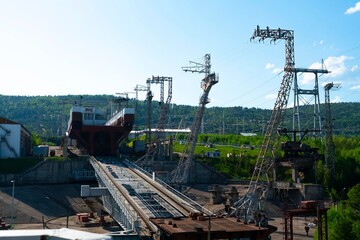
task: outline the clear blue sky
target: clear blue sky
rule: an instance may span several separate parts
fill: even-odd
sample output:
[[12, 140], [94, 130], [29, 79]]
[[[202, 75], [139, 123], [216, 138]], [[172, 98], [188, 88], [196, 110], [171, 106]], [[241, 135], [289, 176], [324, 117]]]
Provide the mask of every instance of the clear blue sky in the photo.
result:
[[[189, 61], [202, 62], [206, 53], [211, 54], [212, 70], [220, 75], [219, 83], [214, 86], [209, 96], [213, 101], [207, 106], [240, 106], [272, 109], [283, 76], [281, 72], [285, 62], [285, 44], [283, 40], [272, 44], [268, 41], [262, 43], [249, 41], [256, 26], [295, 30], [295, 53], [296, 67], [309, 68], [319, 68], [323, 58], [326, 68], [333, 72], [320, 77], [319, 85], [329, 82], [340, 83], [343, 88], [331, 92], [331, 99], [335, 102], [360, 102], [360, 2], [331, 0], [304, 1], [216, 0], [101, 0], [96, 1], [88, 0], [0, 0], [0, 76], [1, 82], [0, 95], [26, 95], [111, 94], [134, 91], [136, 84], [146, 85], [146, 79], [154, 75], [173, 77], [173, 103], [197, 106], [202, 92], [200, 85], [203, 74], [182, 72], [181, 66], [189, 66]], [[306, 75], [301, 77], [301, 89], [313, 89], [313, 81]], [[153, 85], [154, 101], [159, 99], [159, 86]], [[145, 100], [145, 92], [139, 94], [139, 100]], [[319, 94], [323, 103], [324, 92], [322, 87]], [[290, 97], [289, 104], [293, 102]]]

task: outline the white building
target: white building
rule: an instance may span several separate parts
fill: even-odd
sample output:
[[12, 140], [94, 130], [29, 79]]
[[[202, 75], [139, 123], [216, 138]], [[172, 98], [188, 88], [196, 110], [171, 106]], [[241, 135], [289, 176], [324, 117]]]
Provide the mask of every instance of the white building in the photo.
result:
[[0, 158], [16, 158], [21, 157], [30, 156], [31, 152], [31, 133], [24, 127], [20, 124], [4, 118], [0, 117]]

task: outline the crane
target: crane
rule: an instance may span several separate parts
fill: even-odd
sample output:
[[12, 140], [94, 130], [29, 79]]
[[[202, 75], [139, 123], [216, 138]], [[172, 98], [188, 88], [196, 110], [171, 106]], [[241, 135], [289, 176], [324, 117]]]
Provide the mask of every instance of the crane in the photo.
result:
[[[172, 96], [172, 77], [156, 76], [152, 76], [152, 78], [147, 79], [148, 90], [149, 88], [150, 90], [150, 84], [160, 84], [160, 101], [159, 103], [161, 107], [160, 114], [156, 130], [155, 132], [154, 143], [149, 145], [147, 153], [149, 159], [150, 157], [153, 162], [156, 151], [156, 149], [159, 149], [159, 146], [161, 138], [161, 134], [164, 132], [165, 124], [169, 111], [169, 107], [171, 102]], [[166, 102], [164, 102], [164, 83], [167, 82], [168, 84], [168, 92]], [[152, 142], [152, 139], [150, 138], [150, 142]], [[149, 112], [151, 112], [151, 109], [149, 109]], [[151, 132], [151, 129], [148, 130]]]
[[[147, 79], [147, 90], [148, 90], [147, 94], [148, 114], [148, 130], [147, 145], [148, 143], [147, 153], [141, 158], [136, 161], [137, 164], [145, 168], [149, 168], [146, 170], [150, 170], [151, 163], [154, 159], [155, 155], [159, 149], [159, 147], [161, 140], [161, 135], [164, 131], [165, 126], [165, 122], [167, 118], [172, 97], [172, 77], [157, 76], [153, 76]], [[151, 136], [151, 125], [152, 101], [153, 95], [150, 89], [152, 84], [160, 84], [160, 99], [159, 103], [161, 107], [160, 114], [156, 130], [155, 132], [154, 141]], [[168, 92], [166, 102], [164, 102], [164, 85], [166, 81], [168, 84]]]
[[287, 105], [292, 83], [294, 77], [294, 73], [293, 69], [295, 65], [294, 46], [294, 30], [274, 29], [269, 29], [269, 26], [265, 29], [261, 29], [258, 25], [251, 38], [251, 40], [259, 39], [259, 41], [263, 41], [268, 38], [269, 38], [271, 42], [275, 42], [278, 40], [285, 40], [285, 61], [284, 74], [280, 89], [272, 111], [271, 117], [268, 123], [263, 141], [256, 162], [247, 193], [236, 202], [234, 203], [230, 215], [235, 216], [239, 219], [243, 216], [247, 220], [256, 220], [256, 214], [261, 207], [261, 201], [266, 198], [271, 183], [270, 182], [269, 174], [273, 171], [273, 165], [276, 152], [279, 147], [279, 135], [278, 130], [283, 121], [285, 109]]
[[208, 96], [212, 86], [218, 83], [218, 76], [214, 73], [210, 74], [211, 68], [211, 58], [210, 54], [205, 54], [203, 64], [190, 61], [190, 64], [194, 64], [194, 66], [182, 67], [182, 70], [186, 72], [191, 71], [189, 72], [205, 73], [205, 77], [201, 83], [201, 88], [203, 89], [203, 93], [200, 99], [198, 109], [196, 113], [194, 121], [193, 121], [190, 134], [188, 135], [186, 139], [183, 153], [179, 161], [178, 165], [170, 174], [170, 181], [174, 183], [187, 183], [192, 180], [189, 177], [190, 171], [194, 164], [193, 159], [194, 152], [204, 113], [206, 104], [210, 102]]
[[330, 90], [334, 88], [339, 88], [342, 86], [339, 84], [334, 84], [332, 81], [331, 83], [327, 83], [324, 87], [325, 93], [325, 122], [324, 126], [325, 132], [325, 163], [326, 167], [330, 170], [330, 173], [333, 177], [335, 174], [334, 151], [333, 136], [333, 127], [331, 111], [330, 98]]

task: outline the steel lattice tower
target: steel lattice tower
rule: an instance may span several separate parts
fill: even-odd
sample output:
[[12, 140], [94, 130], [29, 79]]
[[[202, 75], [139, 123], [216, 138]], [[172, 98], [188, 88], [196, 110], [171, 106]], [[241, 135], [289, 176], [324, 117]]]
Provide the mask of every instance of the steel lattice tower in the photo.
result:
[[[150, 170], [152, 161], [154, 161], [155, 154], [158, 152], [160, 144], [165, 141], [163, 135], [165, 127], [165, 122], [167, 118], [172, 97], [172, 77], [156, 76], [152, 76], [152, 78], [148, 78], [146, 82], [147, 82], [147, 87], [148, 91], [147, 95], [148, 115], [148, 123], [147, 152], [144, 157], [141, 158], [136, 161], [137, 164]], [[151, 91], [151, 84], [160, 84], [160, 98], [159, 105], [161, 106], [159, 120], [156, 129], [154, 138], [151, 133], [152, 105], [152, 101], [153, 95]], [[166, 102], [164, 102], [164, 88], [165, 82], [168, 82], [168, 92]]]
[[335, 167], [334, 154], [333, 133], [333, 125], [331, 112], [330, 95], [330, 91], [333, 87], [336, 88], [340, 88], [340, 84], [329, 83], [324, 86], [325, 94], [325, 122], [324, 126], [325, 132], [325, 163], [326, 167], [330, 170], [331, 175], [334, 176], [335, 174]]
[[187, 183], [193, 180], [189, 175], [191, 170], [194, 166], [193, 157], [194, 152], [204, 113], [206, 104], [207, 104], [211, 101], [208, 97], [210, 91], [213, 85], [215, 85], [218, 81], [218, 76], [214, 73], [210, 74], [211, 68], [210, 60], [211, 60], [210, 54], [206, 54], [204, 58], [204, 64], [194, 62], [190, 61], [190, 63], [195, 65], [194, 66], [186, 67], [182, 67], [183, 71], [187, 72], [190, 71], [190, 72], [205, 73], [205, 77], [201, 83], [201, 88], [203, 89], [203, 93], [200, 99], [199, 106], [189, 134], [185, 142], [184, 150], [178, 165], [177, 168], [172, 171], [170, 175], [170, 181], [174, 183]]
[[260, 201], [265, 198], [270, 187], [269, 172], [274, 171], [273, 166], [275, 158], [275, 154], [279, 147], [279, 136], [277, 132], [283, 122], [284, 114], [287, 105], [293, 79], [294, 79], [294, 73], [293, 69], [295, 65], [294, 46], [294, 30], [274, 29], [261, 29], [258, 25], [251, 38], [251, 40], [258, 38], [261, 42], [268, 38], [273, 42], [280, 40], [285, 40], [285, 61], [284, 74], [283, 78], [274, 107], [272, 111], [271, 117], [267, 126], [263, 142], [261, 146], [249, 186], [247, 193], [238, 201], [234, 205], [235, 210], [230, 215], [236, 215], [239, 219], [241, 215], [245, 217], [245, 219], [254, 217], [254, 213], [260, 208]]
[[135, 125], [135, 139], [138, 140], [138, 125], [137, 127], [138, 123], [138, 117], [137, 119], [138, 110], [138, 92], [140, 91], [144, 91], [149, 92], [149, 89], [145, 86], [139, 84], [138, 83], [134, 89], [136, 94], [136, 98], [135, 113], [136, 113], [135, 116], [135, 121], [134, 119]]
[[[318, 81], [318, 74], [326, 74], [330, 72], [328, 70], [320, 69], [312, 69], [296, 68], [291, 69], [295, 73], [294, 80], [294, 95], [293, 118], [293, 132], [298, 131], [299, 135], [299, 139], [303, 138], [301, 137], [302, 130], [308, 130], [313, 132], [313, 136], [316, 137], [318, 132], [320, 134], [322, 130], [321, 128], [322, 124], [321, 125], [320, 106], [319, 92]], [[298, 85], [298, 73], [312, 73], [315, 75], [314, 84], [314, 88], [310, 90], [301, 89]], [[308, 118], [301, 119], [300, 114], [300, 104], [301, 106], [300, 99], [305, 106], [310, 106], [313, 100], [313, 108], [312, 121], [313, 125], [311, 130], [310, 121]], [[301, 95], [308, 95], [312, 96], [310, 99], [306, 99]]]

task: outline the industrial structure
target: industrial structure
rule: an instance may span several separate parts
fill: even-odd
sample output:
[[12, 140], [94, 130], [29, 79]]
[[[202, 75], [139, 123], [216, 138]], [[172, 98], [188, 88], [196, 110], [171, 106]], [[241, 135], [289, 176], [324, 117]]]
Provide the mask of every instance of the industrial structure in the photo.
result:
[[194, 66], [185, 67], [181, 68], [186, 72], [189, 71], [191, 72], [204, 73], [205, 77], [201, 83], [201, 88], [203, 89], [203, 93], [200, 99], [199, 105], [191, 129], [191, 133], [187, 136], [183, 153], [175, 170], [171, 172], [170, 177], [170, 181], [174, 183], [180, 183], [184, 184], [193, 181], [195, 176], [189, 176], [191, 170], [194, 166], [193, 157], [196, 144], [197, 140], [204, 114], [206, 104], [210, 103], [208, 96], [212, 86], [219, 82], [219, 78], [215, 73], [211, 73], [211, 58], [209, 53], [204, 56], [204, 62], [203, 64], [190, 61], [190, 64], [194, 64]]
[[137, 135], [138, 127], [138, 119], [137, 115], [138, 111], [138, 102], [139, 98], [138, 96], [139, 92], [143, 91], [148, 92], [150, 91], [147, 86], [142, 86], [144, 85], [137, 84], [134, 90], [136, 94], [136, 98], [135, 111], [136, 115], [133, 117], [135, 117], [134, 122], [134, 129], [136, 134], [135, 135], [135, 152], [137, 152], [137, 147], [138, 133]]
[[[160, 161], [164, 160], [165, 156], [169, 156], [169, 150], [171, 147], [169, 143], [166, 139], [165, 125], [169, 114], [169, 109], [172, 97], [172, 77], [157, 76], [153, 76], [147, 79], [147, 99], [146, 97], [147, 105], [147, 117], [146, 144], [147, 146], [145, 155], [137, 160], [135, 163], [148, 171], [152, 171], [153, 161]], [[160, 112], [158, 121], [156, 129], [152, 129], [152, 103], [153, 95], [151, 89], [152, 84], [160, 84], [160, 101], [159, 99]], [[167, 82], [168, 87], [167, 98], [164, 103], [164, 94], [165, 82]], [[154, 136], [151, 135], [154, 131]]]
[[[302, 142], [303, 137], [310, 132], [316, 133], [321, 132], [321, 124], [319, 98], [318, 78], [318, 74], [329, 73], [327, 70], [295, 68], [294, 43], [294, 33], [292, 30], [276, 29], [261, 29], [258, 25], [251, 38], [253, 40], [259, 37], [259, 41], [263, 41], [268, 38], [274, 42], [278, 40], [285, 40], [285, 61], [284, 74], [280, 89], [271, 115], [255, 166], [253, 174], [246, 194], [233, 204], [233, 209], [230, 215], [252, 222], [268, 223], [266, 217], [258, 217], [264, 215], [264, 209], [263, 200], [266, 200], [269, 192], [272, 188], [281, 188], [277, 190], [282, 191], [282, 184], [277, 184], [277, 168], [282, 167], [291, 168], [293, 181], [298, 182], [301, 177], [308, 176], [310, 171], [313, 171], [313, 167], [315, 163], [319, 158], [316, 148], [311, 148]], [[313, 95], [315, 99], [313, 118], [313, 129], [302, 130], [300, 122], [299, 99], [301, 95]], [[294, 98], [293, 121], [293, 130], [288, 130], [282, 126], [293, 80], [294, 82]], [[304, 90], [299, 88], [297, 82], [297, 73], [311, 73], [315, 74], [315, 85], [313, 90]], [[281, 134], [288, 137], [288, 141], [281, 143], [280, 138]], [[280, 147], [284, 155], [279, 157]], [[285, 185], [285, 190], [290, 189]]]
[[[284, 74], [278, 94], [263, 140], [247, 192], [243, 197], [233, 203], [227, 217], [218, 216], [159, 179], [153, 169], [153, 162], [165, 160], [164, 146], [168, 143], [170, 153], [172, 142], [165, 137], [166, 133], [175, 131], [165, 129], [172, 97], [172, 77], [154, 76], [146, 80], [147, 86], [136, 85], [136, 101], [139, 91], [146, 91], [147, 112], [146, 147], [145, 155], [133, 163], [124, 158], [113, 158], [118, 156], [119, 144], [130, 134], [136, 118], [134, 109], [128, 107], [129, 96], [125, 92], [111, 102], [111, 120], [107, 119], [106, 112], [91, 106], [74, 105], [71, 109], [67, 132], [69, 138], [74, 139], [89, 157], [89, 162], [94, 169], [99, 186], [95, 188], [86, 185], [82, 186], [81, 193], [82, 197], [101, 196], [105, 208], [120, 225], [124, 229], [123, 234], [133, 237], [150, 237], [162, 239], [238, 239], [242, 238], [258, 240], [267, 238], [276, 228], [268, 224], [262, 203], [266, 198], [271, 188], [281, 188], [281, 186], [271, 182], [278, 180], [277, 171], [280, 167], [291, 168], [293, 182], [299, 182], [299, 175], [308, 176], [319, 157], [317, 148], [311, 148], [302, 142], [303, 138], [311, 132], [315, 138], [322, 132], [319, 94], [318, 75], [330, 73], [323, 69], [313, 69], [295, 68], [294, 43], [294, 31], [282, 29], [262, 29], [258, 26], [250, 39], [262, 41], [269, 39], [273, 42], [285, 40], [285, 61]], [[176, 167], [170, 174], [169, 183], [183, 185], [197, 181], [194, 154], [198, 136], [201, 131], [206, 105], [210, 102], [209, 95], [211, 88], [220, 81], [218, 75], [211, 72], [211, 54], [205, 54], [203, 63], [190, 62], [194, 66], [182, 67], [183, 72], [202, 73], [206, 76], [200, 81], [203, 92], [189, 133], [186, 138], [184, 148]], [[0, 119], [0, 157], [18, 157], [27, 152], [30, 133], [20, 125], [5, 119]], [[285, 239], [292, 239], [292, 217], [298, 215], [319, 214], [319, 236], [327, 238], [327, 229], [326, 209], [318, 205], [295, 210], [285, 208]], [[325, 162], [333, 175], [335, 171], [332, 135], [332, 123], [329, 90], [340, 85], [329, 83], [324, 87], [325, 91], [326, 115], [324, 124], [326, 145]], [[313, 129], [309, 129], [310, 124], [305, 120], [305, 125], [301, 118], [300, 103], [301, 95], [311, 95], [315, 101], [311, 120]], [[156, 128], [152, 130], [152, 119], [153, 115], [152, 102], [154, 95], [150, 88], [152, 84], [160, 84], [160, 113]], [[294, 82], [294, 101], [292, 130], [288, 130], [282, 126], [291, 89]], [[315, 75], [314, 88], [309, 91], [298, 87], [298, 74], [311, 73]], [[14, 144], [9, 144], [11, 133], [18, 131], [20, 138], [19, 150], [13, 148]], [[164, 83], [169, 84], [166, 102], [164, 95]], [[288, 141], [282, 143], [279, 136], [286, 136]]]
[[85, 184], [81, 188], [81, 197], [98, 196], [102, 196], [104, 208], [111, 214], [112, 218], [118, 222], [123, 229], [122, 236], [126, 239], [142, 239], [144, 238], [172, 240], [183, 239], [195, 240], [200, 239], [238, 239], [265, 240], [269, 235], [278, 229], [272, 225], [262, 226], [238, 222], [236, 218], [228, 218], [214, 215], [212, 212], [151, 174], [130, 161], [123, 159], [121, 161], [117, 158], [90, 157], [89, 161], [92, 165], [95, 171], [99, 187], [91, 187]]
[[18, 123], [5, 118], [0, 118], [0, 158], [10, 158], [27, 157], [31, 155], [31, 150], [32, 146], [31, 139], [31, 134], [25, 127]]
[[[293, 131], [298, 131], [299, 138], [302, 138], [302, 131], [306, 129], [311, 131], [314, 137], [320, 137], [322, 132], [322, 127], [320, 109], [319, 87], [318, 80], [319, 74], [326, 74], [331, 72], [325, 69], [314, 69], [298, 68], [288, 69], [295, 73], [294, 78], [294, 95], [293, 118]], [[298, 84], [298, 73], [302, 74], [307, 73], [311, 73], [315, 75], [314, 81], [314, 85], [313, 89], [301, 89]], [[308, 118], [301, 116], [300, 107], [312, 106], [313, 104], [313, 111]], [[306, 96], [310, 96], [310, 98], [306, 98]], [[304, 112], [301, 113], [304, 114]]]
[[69, 138], [76, 140], [79, 148], [84, 150], [88, 154], [95, 156], [117, 156], [119, 145], [128, 135], [132, 129], [134, 120], [134, 108], [124, 108], [116, 112], [110, 120], [106, 120], [106, 111], [104, 110], [89, 106], [73, 106], [70, 110], [70, 116], [67, 133]]
[[[148, 142], [147, 155], [147, 159], [151, 162], [155, 160], [155, 154], [158, 161], [164, 154], [160, 153], [162, 148], [161, 147], [165, 142], [165, 136], [164, 131], [169, 112], [169, 109], [172, 97], [172, 77], [156, 76], [152, 76], [152, 78], [147, 79], [147, 87], [150, 92], [151, 84], [160, 84], [160, 102], [159, 100], [160, 110], [159, 119], [157, 125], [154, 137], [151, 137], [151, 125], [150, 120], [148, 126]], [[168, 86], [167, 98], [164, 103], [164, 85], [166, 81]], [[151, 120], [152, 109], [151, 106], [151, 99], [148, 100], [148, 112]]]
[[330, 90], [334, 88], [339, 88], [342, 86], [339, 84], [329, 83], [324, 86], [325, 94], [325, 122], [324, 126], [325, 132], [325, 165], [330, 172], [330, 173], [333, 177], [335, 174], [335, 165], [334, 154], [333, 133], [333, 121], [331, 112], [330, 97]]
[[285, 63], [283, 80], [273, 109], [271, 117], [267, 126], [265, 135], [259, 153], [252, 176], [247, 193], [238, 201], [233, 205], [234, 209], [232, 215], [244, 218], [247, 220], [256, 218], [254, 217], [260, 209], [260, 202], [266, 198], [271, 182], [269, 175], [273, 171], [274, 173], [274, 162], [277, 151], [279, 147], [278, 131], [283, 121], [284, 113], [288, 100], [294, 75], [293, 69], [295, 65], [294, 46], [294, 30], [274, 29], [261, 29], [258, 25], [251, 38], [252, 40], [259, 38], [261, 42], [268, 38], [272, 41], [285, 40]]

